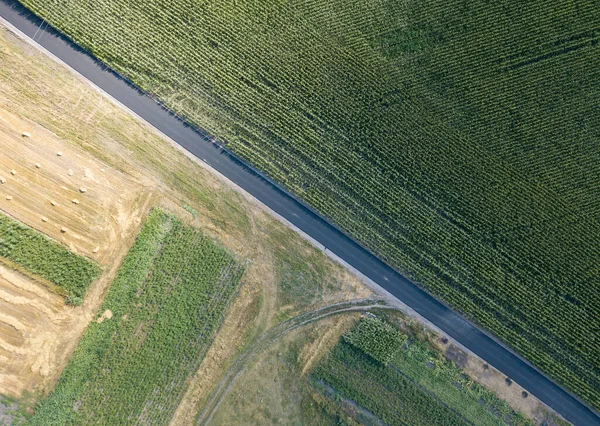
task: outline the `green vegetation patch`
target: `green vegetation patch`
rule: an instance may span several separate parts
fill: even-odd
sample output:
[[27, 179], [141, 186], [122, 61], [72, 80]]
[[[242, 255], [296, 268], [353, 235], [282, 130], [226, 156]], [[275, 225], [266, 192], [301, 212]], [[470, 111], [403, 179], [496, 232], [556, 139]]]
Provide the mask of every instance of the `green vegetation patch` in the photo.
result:
[[[532, 426], [532, 422], [510, 408], [506, 402], [498, 399], [494, 393], [474, 382], [456, 366], [443, 358], [440, 353], [427, 347], [419, 339], [406, 345], [407, 337], [392, 325], [378, 318], [364, 318], [347, 332], [333, 350], [320, 361], [313, 371], [314, 387], [321, 395], [315, 399], [327, 412], [338, 413], [342, 411], [340, 404], [352, 407], [352, 402], [359, 405], [354, 412], [360, 415], [362, 406], [387, 423], [396, 425], [459, 424], [473, 424], [484, 426]], [[373, 356], [374, 348], [385, 347], [385, 362]], [[378, 333], [385, 334], [386, 338], [377, 338]]]
[[184, 203], [183, 208], [187, 211], [192, 215], [194, 219], [198, 217], [199, 214], [198, 211], [189, 205]]
[[313, 371], [313, 376], [331, 386], [343, 396], [351, 400], [370, 411], [389, 425], [468, 425], [461, 417], [443, 405], [434, 397], [420, 389], [417, 385], [397, 371], [378, 362], [352, 345], [342, 340]]
[[215, 332], [220, 325], [227, 304], [240, 283], [243, 269], [229, 253], [193, 228], [187, 227], [175, 217], [155, 209], [151, 212], [134, 245], [126, 257], [99, 312], [110, 310], [113, 317], [91, 323], [55, 388], [48, 398], [42, 401], [32, 420], [33, 425], [56, 425], [87, 424], [91, 425], [146, 424], [168, 424], [184, 393], [188, 377], [196, 371], [212, 341]]
[[382, 258], [471, 319], [485, 327], [550, 376], [600, 410], [600, 297], [600, 244], [600, 123], [597, 112], [600, 101], [600, 17], [596, 1], [533, 0], [529, 1], [336, 0], [207, 2], [184, 0], [153, 2], [142, 0], [106, 0], [99, 2], [72, 0], [20, 0], [50, 23], [191, 122], [214, 134], [220, 142], [286, 187]]
[[386, 364], [391, 360], [395, 353], [399, 351], [404, 343], [406, 343], [407, 336], [391, 325], [377, 318], [365, 317], [360, 320], [356, 326], [344, 334], [343, 338], [347, 342], [355, 346], [362, 351], [381, 363]]
[[89, 286], [99, 274], [101, 270], [97, 264], [88, 258], [75, 254], [61, 244], [52, 240], [41, 233], [11, 218], [4, 214], [0, 213], [0, 256], [6, 259], [29, 272], [39, 276], [57, 285], [67, 293], [69, 303], [80, 304]]

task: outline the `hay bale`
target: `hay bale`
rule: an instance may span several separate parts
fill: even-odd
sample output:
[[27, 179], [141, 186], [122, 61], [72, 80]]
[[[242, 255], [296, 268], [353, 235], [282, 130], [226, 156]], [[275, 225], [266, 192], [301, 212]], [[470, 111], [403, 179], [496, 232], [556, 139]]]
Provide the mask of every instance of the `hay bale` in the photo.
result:
[[50, 203], [52, 206], [56, 206], [57, 204], [55, 201], [51, 200]]
[[93, 250], [93, 253], [98, 253], [99, 251], [99, 247], [95, 247]]
[[68, 169], [68, 174], [69, 176], [73, 176], [74, 172], [72, 169]]
[[12, 170], [9, 172], [13, 175], [16, 175], [17, 171], [16, 173], [16, 170], [12, 169], [14, 170]]
[[42, 216], [41, 219], [43, 222], [48, 222], [48, 218], [44, 216]]
[[79, 200], [77, 199], [73, 199], [72, 202], [74, 204], [79, 204]]
[[88, 190], [84, 187], [82, 187], [78, 190], [82, 193], [84, 193]]
[[58, 151], [57, 154], [57, 156], [62, 156], [62, 152], [60, 151]]
[[40, 167], [41, 169], [41, 165], [39, 163], [35, 163], [35, 167], [39, 169]]
[[65, 233], [67, 232], [67, 228], [66, 227], [62, 227], [60, 231], [61, 233]]
[[0, 177], [0, 184], [2, 184], [6, 183], [6, 179], [2, 177]]
[[9, 195], [7, 195], [6, 198], [6, 200], [12, 200], [13, 197]]
[[31, 134], [28, 132], [22, 132], [22, 137], [29, 138], [31, 137]]

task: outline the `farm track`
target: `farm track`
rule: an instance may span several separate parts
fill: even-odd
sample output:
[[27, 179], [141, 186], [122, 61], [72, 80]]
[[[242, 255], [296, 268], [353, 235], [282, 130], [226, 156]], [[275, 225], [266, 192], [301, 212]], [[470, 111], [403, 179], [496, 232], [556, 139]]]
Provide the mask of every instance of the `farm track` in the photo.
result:
[[331, 253], [333, 257], [365, 276], [372, 281], [375, 287], [380, 286], [477, 355], [518, 383], [574, 424], [587, 426], [600, 425], [600, 416], [577, 398], [555, 383], [506, 346], [459, 315], [401, 275], [279, 186], [229, 152], [213, 142], [209, 135], [188, 125], [141, 91], [96, 60], [15, 1], [1, 0], [0, 5], [0, 16], [113, 98], [185, 149], [253, 196], [319, 247]]
[[304, 313], [279, 324], [265, 333], [253, 344], [237, 358], [218, 385], [204, 409], [200, 414], [196, 423], [198, 425], [208, 424], [225, 396], [240, 374], [252, 359], [264, 350], [277, 339], [300, 327], [326, 318], [335, 315], [347, 312], [365, 311], [376, 308], [385, 309], [399, 309], [396, 307], [390, 306], [385, 304], [385, 299], [364, 298], [366, 299], [358, 299], [337, 303]]

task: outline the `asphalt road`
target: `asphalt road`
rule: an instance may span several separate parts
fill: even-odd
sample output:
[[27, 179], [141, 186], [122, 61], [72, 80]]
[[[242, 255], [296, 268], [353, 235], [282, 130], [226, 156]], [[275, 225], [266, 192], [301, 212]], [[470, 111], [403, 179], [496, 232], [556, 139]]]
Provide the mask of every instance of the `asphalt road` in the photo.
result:
[[577, 426], [600, 426], [600, 415], [541, 373], [526, 361], [501, 343], [472, 324], [401, 275], [346, 235], [338, 230], [305, 205], [259, 173], [213, 142], [208, 134], [192, 128], [162, 107], [155, 101], [100, 63], [14, 0], [0, 0], [0, 16], [124, 105], [193, 154], [244, 189], [266, 205], [310, 236], [466, 347], [511, 378]]

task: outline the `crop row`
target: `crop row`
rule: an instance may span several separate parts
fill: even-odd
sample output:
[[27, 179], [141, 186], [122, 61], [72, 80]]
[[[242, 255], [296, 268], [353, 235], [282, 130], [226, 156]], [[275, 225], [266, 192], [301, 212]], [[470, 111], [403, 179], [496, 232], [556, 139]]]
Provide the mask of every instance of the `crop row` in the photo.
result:
[[468, 425], [463, 419], [441, 404], [437, 400], [400, 374], [394, 370], [379, 363], [366, 355], [358, 349], [346, 343], [342, 343], [337, 345], [327, 357], [325, 361], [320, 363], [313, 371], [313, 376], [337, 390], [342, 396], [351, 400], [370, 411], [377, 416], [387, 424], [402, 425], [425, 425], [429, 424], [444, 425]]
[[168, 424], [186, 389], [189, 377], [196, 372], [210, 345], [230, 299], [240, 282], [243, 269], [226, 251], [204, 236], [197, 230], [186, 226], [174, 217], [153, 209], [118, 273], [101, 308], [100, 313], [110, 310], [113, 318], [91, 323], [53, 392], [42, 402], [31, 424], [64, 424], [99, 425], [141, 424], [158, 425]]
[[[313, 372], [314, 378], [333, 388], [343, 396], [365, 407], [393, 424], [405, 424], [408, 420], [401, 416], [406, 415], [410, 424], [426, 424], [434, 419], [439, 410], [447, 410], [449, 417], [448, 421], [485, 426], [502, 426], [508, 424], [526, 426], [533, 424], [521, 414], [516, 412], [504, 401], [497, 398], [495, 393], [474, 382], [458, 367], [445, 359], [439, 351], [427, 348], [425, 342], [412, 338], [413, 342], [407, 343], [407, 336], [390, 324], [378, 318], [367, 317], [362, 319], [347, 332], [334, 348], [317, 365]], [[384, 361], [374, 355], [380, 354], [383, 340], [386, 354]], [[402, 407], [401, 414], [392, 410], [394, 406]], [[421, 406], [421, 400], [429, 400], [425, 405]], [[426, 407], [431, 407], [431, 418]], [[354, 373], [359, 377], [351, 377]], [[379, 334], [387, 336], [382, 338]]]
[[64, 290], [68, 297], [68, 301], [75, 304], [79, 304], [86, 293], [89, 286], [100, 273], [100, 268], [96, 263], [89, 259], [71, 252], [68, 248], [33, 229], [5, 215], [0, 212], [0, 256], [34, 274], [46, 279]]
[[215, 135], [219, 141], [286, 187], [382, 258], [471, 319], [490, 330], [547, 373], [595, 407], [600, 409], [600, 276], [598, 272], [600, 225], [600, 177], [597, 137], [600, 126], [593, 109], [598, 102], [599, 58], [591, 47], [508, 71], [501, 65], [516, 55], [527, 60], [600, 27], [599, 17], [592, 5], [577, 7], [553, 0], [495, 5], [454, 1], [442, 3], [416, 0], [408, 10], [396, 2], [305, 1], [283, 8], [276, 1], [242, 2], [226, 6], [193, 5], [181, 0], [166, 4], [137, 1], [107, 0], [99, 7], [72, 0], [22, 0], [29, 7], [182, 116]]
[[376, 318], [364, 317], [359, 323], [346, 333], [343, 337], [345, 341], [353, 345], [376, 360], [386, 365], [407, 340], [406, 336], [394, 327], [383, 321]]

